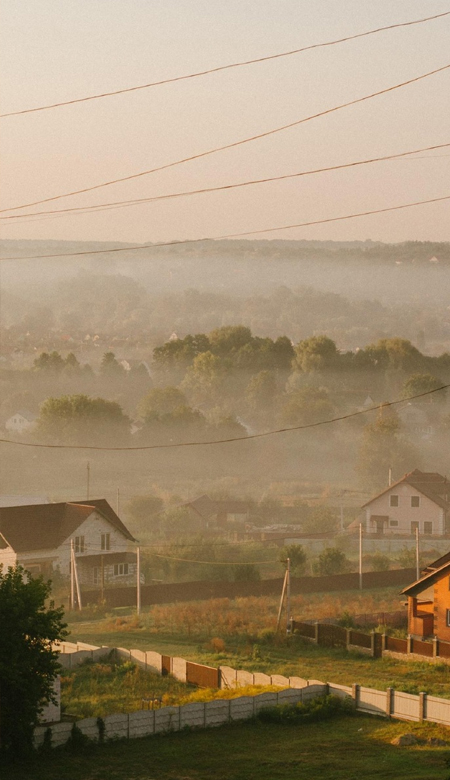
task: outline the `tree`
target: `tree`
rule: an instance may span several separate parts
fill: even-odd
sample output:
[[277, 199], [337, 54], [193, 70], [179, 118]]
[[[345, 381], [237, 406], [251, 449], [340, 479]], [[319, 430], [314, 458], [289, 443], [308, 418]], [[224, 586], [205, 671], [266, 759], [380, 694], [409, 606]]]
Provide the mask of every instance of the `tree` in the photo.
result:
[[296, 356], [294, 361], [299, 370], [307, 373], [324, 370], [333, 367], [337, 360], [338, 354], [336, 344], [328, 337], [323, 335], [321, 336], [314, 336], [300, 342], [295, 349]]
[[99, 398], [93, 398], [80, 394], [47, 399], [40, 408], [40, 415], [37, 422], [37, 433], [45, 439], [60, 443], [82, 443], [100, 441], [123, 440], [129, 432], [130, 422], [118, 403]]
[[144, 496], [136, 496], [129, 501], [126, 507], [127, 512], [134, 521], [139, 524], [149, 524], [149, 521], [163, 509], [163, 501], [159, 496], [153, 495], [146, 495]]
[[103, 376], [111, 378], [123, 377], [125, 373], [124, 369], [117, 360], [113, 352], [108, 352], [103, 355], [100, 367], [100, 372]]
[[4, 573], [0, 567], [0, 691], [0, 733], [2, 750], [12, 755], [23, 756], [33, 749], [33, 731], [44, 704], [52, 700], [52, 684], [59, 671], [58, 653], [52, 649], [52, 643], [62, 641], [67, 634], [63, 620], [63, 607], [55, 608], [53, 602], [47, 603], [51, 590], [51, 583], [39, 578], [27, 578], [25, 571], [20, 565]]
[[57, 351], [54, 351], [49, 354], [43, 351], [40, 356], [34, 360], [34, 366], [35, 370], [55, 373], [59, 373], [66, 365], [65, 361]]
[[314, 566], [315, 574], [322, 576], [339, 574], [347, 572], [351, 569], [351, 564], [345, 553], [338, 548], [334, 547], [329, 547], [320, 554]]
[[386, 410], [382, 408], [378, 419], [364, 427], [362, 443], [360, 448], [357, 468], [367, 486], [372, 489], [380, 489], [387, 484], [387, 479], [390, 467], [397, 474], [403, 474], [417, 466], [418, 456], [415, 449], [408, 440], [402, 436], [400, 422], [397, 415], [391, 410]]
[[312, 509], [310, 514], [306, 521], [303, 522], [303, 530], [307, 533], [327, 533], [331, 534], [337, 530], [337, 518], [336, 511], [327, 506], [323, 506]]
[[283, 547], [280, 551], [279, 560], [283, 565], [289, 557], [290, 563], [290, 567], [291, 573], [298, 576], [304, 574], [307, 560], [307, 555], [302, 545], [293, 544]]
[[138, 413], [144, 420], [153, 419], [155, 413], [160, 415], [173, 413], [178, 407], [186, 406], [186, 397], [178, 388], [170, 386], [162, 388], [153, 388], [140, 402], [138, 408]]
[[223, 377], [227, 367], [225, 361], [208, 351], [198, 355], [194, 360], [191, 367], [187, 371], [181, 386], [192, 399], [194, 404], [210, 403], [217, 401], [223, 388]]
[[[445, 384], [442, 380], [437, 377], [430, 374], [413, 374], [405, 383], [402, 390], [403, 396], [406, 399], [419, 394], [429, 392], [441, 387]], [[422, 398], [418, 398], [416, 402], [425, 402], [429, 403], [435, 401], [444, 402], [446, 398], [446, 391], [444, 390], [440, 392], [425, 396]]]
[[334, 408], [329, 398], [328, 391], [324, 388], [315, 388], [310, 386], [306, 386], [287, 395], [287, 400], [281, 411], [280, 417], [282, 425], [292, 426], [309, 424], [332, 417]]

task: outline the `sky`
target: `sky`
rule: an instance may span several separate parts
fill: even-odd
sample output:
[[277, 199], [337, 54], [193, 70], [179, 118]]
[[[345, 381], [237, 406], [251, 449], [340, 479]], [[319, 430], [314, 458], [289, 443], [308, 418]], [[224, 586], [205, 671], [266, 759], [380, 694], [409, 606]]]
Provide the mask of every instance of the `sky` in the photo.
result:
[[[284, 58], [95, 101], [0, 120], [2, 179], [0, 208], [4, 209], [146, 170], [289, 123], [400, 82], [450, 63], [450, 17]], [[2, 0], [0, 42], [2, 53], [1, 114], [177, 76], [241, 60], [268, 55], [450, 10], [450, 0], [376, 0], [257, 0], [25, 0]], [[1, 221], [1, 238], [145, 242], [190, 239], [269, 228], [450, 195], [450, 148], [404, 160], [390, 161], [303, 178], [89, 214]], [[53, 203], [53, 208], [85, 205], [143, 197], [286, 174], [450, 142], [450, 72], [446, 72], [266, 138], [164, 171]], [[270, 238], [399, 241], [412, 240], [450, 241], [450, 205], [449, 201], [339, 223], [270, 233]]]

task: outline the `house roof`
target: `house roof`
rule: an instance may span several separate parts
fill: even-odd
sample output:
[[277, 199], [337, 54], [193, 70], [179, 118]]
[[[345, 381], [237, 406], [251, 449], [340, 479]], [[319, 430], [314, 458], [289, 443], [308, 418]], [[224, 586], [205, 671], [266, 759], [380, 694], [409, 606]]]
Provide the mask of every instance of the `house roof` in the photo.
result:
[[129, 540], [134, 541], [133, 537], [109, 505], [107, 501], [102, 499], [92, 501], [29, 505], [0, 508], [0, 533], [9, 545], [17, 552], [32, 551], [42, 549], [53, 549], [58, 547], [96, 510]]
[[[432, 585], [450, 572], [450, 560], [447, 560], [444, 564], [430, 571], [424, 570], [427, 572], [416, 581], [402, 591], [402, 594], [410, 596], [414, 596], [420, 593], [427, 588]], [[433, 565], [432, 563], [427, 569], [431, 568]], [[442, 559], [438, 559], [439, 562]]]
[[17, 411], [13, 417], [16, 415], [20, 415], [28, 421], [33, 422], [37, 419], [37, 415], [25, 409], [22, 409]]
[[376, 499], [390, 491], [397, 486], [403, 483], [409, 484], [419, 492], [444, 509], [450, 509], [450, 501], [448, 497], [450, 494], [450, 484], [446, 477], [434, 472], [424, 472], [416, 469], [408, 473], [361, 506], [364, 508], [370, 504]]

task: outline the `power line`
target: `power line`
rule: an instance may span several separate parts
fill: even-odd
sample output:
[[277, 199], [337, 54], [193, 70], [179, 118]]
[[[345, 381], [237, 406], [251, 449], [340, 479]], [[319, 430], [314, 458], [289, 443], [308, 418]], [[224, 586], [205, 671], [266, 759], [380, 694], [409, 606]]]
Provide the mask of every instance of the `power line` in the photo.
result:
[[261, 234], [329, 223], [399, 210], [449, 200], [450, 195], [440, 197], [362, 212], [330, 218], [274, 227], [223, 235], [193, 239], [177, 240], [134, 246], [95, 250], [86, 250], [74, 252], [15, 257], [0, 257], [0, 261], [30, 260], [105, 254], [134, 251], [146, 249], [157, 249], [163, 247], [183, 245], [204, 242], [239, 238]]
[[[0, 217], [0, 220], [18, 220], [36, 216], [46, 216], [55, 214], [88, 213], [148, 203], [156, 201], [209, 193], [284, 180], [350, 168], [377, 162], [400, 159], [423, 152], [450, 147], [450, 142], [399, 153], [355, 161], [348, 163], [292, 173], [283, 175], [252, 180], [213, 187], [201, 188], [194, 190], [171, 193], [143, 198], [102, 203], [89, 206], [70, 207], [63, 209], [58, 209], [20, 214], [13, 214]], [[412, 158], [415, 159], [434, 159], [429, 156], [422, 158]]]
[[230, 562], [212, 561], [200, 561], [188, 559], [169, 556], [153, 553], [154, 557], [162, 558], [168, 560], [180, 561], [188, 563], [198, 564], [215, 565], [226, 565], [224, 566], [237, 565], [241, 566], [256, 565], [273, 564], [275, 563], [280, 564], [280, 560], [278, 559], [262, 561], [254, 561], [244, 562], [234, 561]]
[[91, 445], [75, 445], [43, 444], [0, 439], [0, 443], [11, 444], [26, 447], [31, 447], [49, 449], [66, 449], [77, 450], [82, 449], [104, 451], [144, 451], [158, 449], [170, 449], [184, 447], [201, 446], [239, 442], [263, 438], [277, 434], [294, 431], [310, 429], [342, 421], [379, 410], [380, 406], [384, 408], [420, 398], [448, 389], [450, 384], [446, 384], [434, 389], [393, 401], [386, 401], [368, 408], [336, 417], [311, 423], [254, 434], [218, 440], [200, 441], [194, 441], [179, 443], [148, 445], [125, 447], [103, 447]]
[[275, 134], [342, 109], [390, 92], [419, 81], [449, 69], [450, 63], [442, 67], [389, 87], [325, 110], [273, 129], [218, 147], [154, 168], [87, 187], [20, 205], [1, 209], [0, 213], [17, 210], [85, 193], [126, 181], [128, 181], [170, 168], [226, 150], [240, 146]]
[[241, 61], [185, 75], [165, 79], [158, 81], [83, 97], [41, 106], [0, 114], [0, 118], [4, 118], [42, 111], [104, 98], [150, 88], [176, 82], [195, 78], [227, 70], [291, 56], [318, 48], [327, 47], [398, 28], [412, 26], [441, 18], [450, 15], [450, 10], [439, 14], [407, 22], [399, 23], [377, 28], [357, 34], [326, 42], [309, 45], [298, 49], [248, 60]]

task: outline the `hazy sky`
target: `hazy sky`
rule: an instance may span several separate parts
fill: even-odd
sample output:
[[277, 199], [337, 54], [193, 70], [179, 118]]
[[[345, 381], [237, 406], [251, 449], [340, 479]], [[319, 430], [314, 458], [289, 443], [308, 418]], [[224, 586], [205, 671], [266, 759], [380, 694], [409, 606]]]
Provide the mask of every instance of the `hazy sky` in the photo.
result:
[[[12, 206], [138, 172], [282, 125], [450, 63], [450, 17], [257, 65], [97, 101], [1, 120], [2, 176], [1, 208]], [[449, 10], [450, 0], [258, 0], [3, 0], [0, 45], [3, 52], [1, 113], [171, 77], [239, 60], [275, 53]], [[450, 147], [431, 158], [388, 162], [286, 182], [271, 183], [223, 193], [209, 194], [90, 215], [2, 223], [3, 238], [76, 239], [144, 242], [217, 235], [330, 217], [450, 194]], [[450, 70], [413, 85], [256, 142], [130, 182], [54, 203], [62, 207], [141, 197], [282, 174], [398, 152], [450, 141]], [[271, 238], [413, 240], [450, 240], [450, 206], [449, 202], [335, 224], [276, 233]]]

